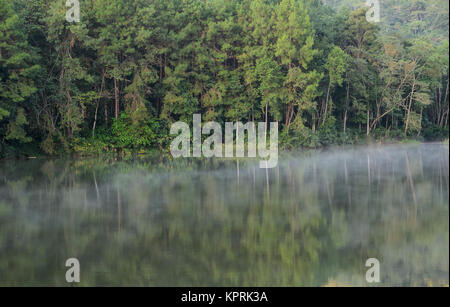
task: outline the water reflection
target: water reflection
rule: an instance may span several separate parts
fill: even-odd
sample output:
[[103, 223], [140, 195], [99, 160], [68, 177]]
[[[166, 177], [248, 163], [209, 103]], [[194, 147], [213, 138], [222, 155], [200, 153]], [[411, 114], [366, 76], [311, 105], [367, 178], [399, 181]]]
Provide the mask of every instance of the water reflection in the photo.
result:
[[81, 264], [81, 285], [210, 286], [286, 286], [365, 285], [365, 259], [375, 257], [381, 262], [381, 285], [449, 285], [449, 145], [437, 144], [389, 146], [305, 153], [280, 157], [278, 168], [267, 170], [258, 168], [258, 161], [240, 160], [172, 160], [168, 157], [147, 157], [118, 161], [103, 159], [4, 161], [0, 166], [0, 285], [65, 285], [66, 258], [77, 257]]

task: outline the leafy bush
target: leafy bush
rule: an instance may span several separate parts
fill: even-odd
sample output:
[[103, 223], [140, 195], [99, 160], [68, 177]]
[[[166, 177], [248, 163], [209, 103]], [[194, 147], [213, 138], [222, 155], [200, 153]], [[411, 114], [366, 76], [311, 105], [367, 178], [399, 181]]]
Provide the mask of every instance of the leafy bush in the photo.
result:
[[133, 123], [130, 117], [127, 113], [123, 113], [117, 120], [114, 120], [110, 130], [103, 127], [98, 127], [94, 138], [74, 138], [72, 142], [72, 149], [74, 152], [87, 153], [94, 153], [99, 154], [103, 152], [130, 151], [138, 151], [164, 148], [168, 144], [169, 132], [168, 127], [166, 122], [162, 120], [153, 118], [139, 121]]
[[437, 139], [444, 140], [449, 138], [449, 132], [448, 127], [442, 128], [436, 125], [435, 125], [428, 127], [424, 128], [422, 133], [423, 137], [427, 140], [433, 140]]

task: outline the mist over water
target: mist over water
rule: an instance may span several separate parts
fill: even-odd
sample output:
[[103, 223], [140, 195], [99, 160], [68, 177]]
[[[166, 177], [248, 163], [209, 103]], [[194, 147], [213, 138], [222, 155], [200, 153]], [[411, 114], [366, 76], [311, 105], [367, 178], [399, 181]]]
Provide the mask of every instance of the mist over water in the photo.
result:
[[167, 157], [147, 157], [124, 159], [94, 159], [3, 161], [0, 165], [0, 285], [71, 285], [65, 282], [65, 260], [74, 257], [81, 262], [81, 286], [98, 285], [169, 286], [313, 286], [336, 285], [370, 286], [365, 279], [367, 258], [377, 258], [380, 262], [380, 285], [412, 286], [427, 285], [449, 285], [449, 149], [446, 144], [393, 145], [281, 154], [277, 168], [260, 170], [257, 159], [171, 159]]

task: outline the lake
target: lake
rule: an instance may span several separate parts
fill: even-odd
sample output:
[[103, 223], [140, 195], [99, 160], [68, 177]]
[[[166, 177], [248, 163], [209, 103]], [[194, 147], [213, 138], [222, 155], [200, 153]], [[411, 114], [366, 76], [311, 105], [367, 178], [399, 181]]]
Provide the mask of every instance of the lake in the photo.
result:
[[[92, 158], [8, 160], [0, 162], [0, 286], [70, 286], [65, 279], [67, 258], [79, 259], [81, 281], [77, 286], [260, 286], [441, 286], [449, 284], [449, 144], [431, 143], [343, 148], [280, 154], [278, 166], [272, 169], [259, 169], [257, 160], [240, 159], [172, 159], [167, 156], [146, 156], [117, 159], [113, 157]], [[370, 258], [377, 258], [380, 264], [380, 283], [367, 283], [365, 262]]]

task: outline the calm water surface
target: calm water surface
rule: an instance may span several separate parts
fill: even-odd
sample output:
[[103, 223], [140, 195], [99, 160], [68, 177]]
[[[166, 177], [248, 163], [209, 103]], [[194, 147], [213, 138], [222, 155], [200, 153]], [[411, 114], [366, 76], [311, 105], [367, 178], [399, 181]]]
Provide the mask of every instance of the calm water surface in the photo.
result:
[[81, 263], [81, 286], [100, 285], [167, 286], [314, 286], [337, 285], [369, 286], [365, 279], [367, 258], [376, 258], [380, 261], [381, 285], [412, 286], [427, 285], [440, 286], [449, 284], [449, 147], [445, 144], [422, 144], [418, 145], [397, 145], [281, 155], [278, 167], [270, 170], [258, 169], [258, 161], [244, 160], [172, 160], [166, 157], [146, 157], [117, 160], [105, 158], [92, 159], [4, 161], [0, 163], [0, 285], [65, 285], [66, 260], [75, 256]]

